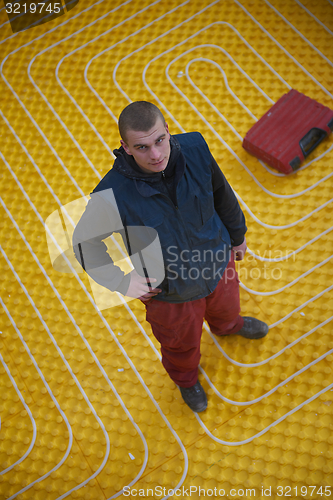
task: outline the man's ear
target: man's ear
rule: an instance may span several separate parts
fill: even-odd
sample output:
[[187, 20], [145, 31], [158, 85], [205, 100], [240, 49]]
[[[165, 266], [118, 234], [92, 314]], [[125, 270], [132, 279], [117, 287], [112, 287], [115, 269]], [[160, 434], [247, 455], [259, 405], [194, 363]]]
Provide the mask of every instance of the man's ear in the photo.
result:
[[168, 129], [168, 125], [165, 121], [165, 128], [168, 134], [170, 135], [169, 128]]
[[122, 140], [120, 140], [120, 142], [125, 151], [128, 155], [131, 155], [131, 153], [130, 153], [128, 145]]

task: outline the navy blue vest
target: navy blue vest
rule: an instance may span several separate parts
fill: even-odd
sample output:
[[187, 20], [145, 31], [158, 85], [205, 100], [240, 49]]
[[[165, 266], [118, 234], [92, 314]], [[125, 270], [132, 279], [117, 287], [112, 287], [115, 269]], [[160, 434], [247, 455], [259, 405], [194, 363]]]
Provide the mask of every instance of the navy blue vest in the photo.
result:
[[159, 288], [163, 289], [153, 300], [179, 303], [203, 298], [213, 292], [222, 276], [230, 258], [231, 245], [229, 233], [215, 210], [212, 185], [211, 156], [208, 146], [199, 132], [194, 132], [173, 136], [179, 141], [186, 163], [185, 171], [178, 184], [176, 192], [177, 206], [166, 194], [162, 194], [143, 180], [128, 178], [113, 169], [108, 174], [108, 184], [113, 190], [122, 222], [124, 226], [145, 226], [154, 228], [158, 233], [163, 254], [165, 270], [165, 278]]

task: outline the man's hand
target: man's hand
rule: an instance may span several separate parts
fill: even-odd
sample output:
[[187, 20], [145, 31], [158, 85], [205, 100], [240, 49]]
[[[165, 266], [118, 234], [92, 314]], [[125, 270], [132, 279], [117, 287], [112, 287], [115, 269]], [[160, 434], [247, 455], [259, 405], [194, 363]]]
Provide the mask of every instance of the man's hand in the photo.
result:
[[246, 252], [247, 246], [245, 236], [242, 244], [241, 245], [232, 247], [232, 249], [234, 253], [234, 257], [236, 261], [244, 260], [243, 259], [244, 257]]
[[135, 269], [130, 273], [130, 282], [129, 287], [126, 293], [126, 296], [138, 298], [145, 303], [149, 303], [153, 297], [163, 290], [157, 288], [153, 289], [149, 289], [148, 281], [151, 283], [156, 282], [156, 278], [150, 278], [148, 279], [139, 275]]

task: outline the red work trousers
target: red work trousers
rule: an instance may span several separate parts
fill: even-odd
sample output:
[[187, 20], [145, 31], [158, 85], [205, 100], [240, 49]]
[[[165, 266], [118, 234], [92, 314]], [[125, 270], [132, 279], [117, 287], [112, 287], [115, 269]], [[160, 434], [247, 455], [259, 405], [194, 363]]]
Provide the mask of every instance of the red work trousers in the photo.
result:
[[146, 305], [146, 319], [151, 324], [153, 333], [161, 345], [162, 363], [171, 379], [180, 387], [192, 387], [198, 380], [198, 368], [200, 357], [200, 345], [203, 321], [205, 317], [213, 334], [220, 336], [235, 333], [243, 327], [243, 319], [240, 315], [239, 282], [232, 253], [231, 258], [225, 271], [214, 292], [202, 299], [176, 304], [153, 300]]

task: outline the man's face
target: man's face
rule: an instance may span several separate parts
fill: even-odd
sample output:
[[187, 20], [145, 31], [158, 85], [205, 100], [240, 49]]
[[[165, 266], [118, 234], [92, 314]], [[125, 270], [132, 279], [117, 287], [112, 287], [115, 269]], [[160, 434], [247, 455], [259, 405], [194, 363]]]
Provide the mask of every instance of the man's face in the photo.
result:
[[120, 141], [127, 154], [132, 155], [140, 168], [144, 171], [150, 173], [162, 172], [167, 166], [170, 155], [170, 136], [167, 124], [163, 124], [162, 120], [158, 118], [154, 126], [148, 132], [130, 130], [127, 132], [126, 143], [122, 140]]

